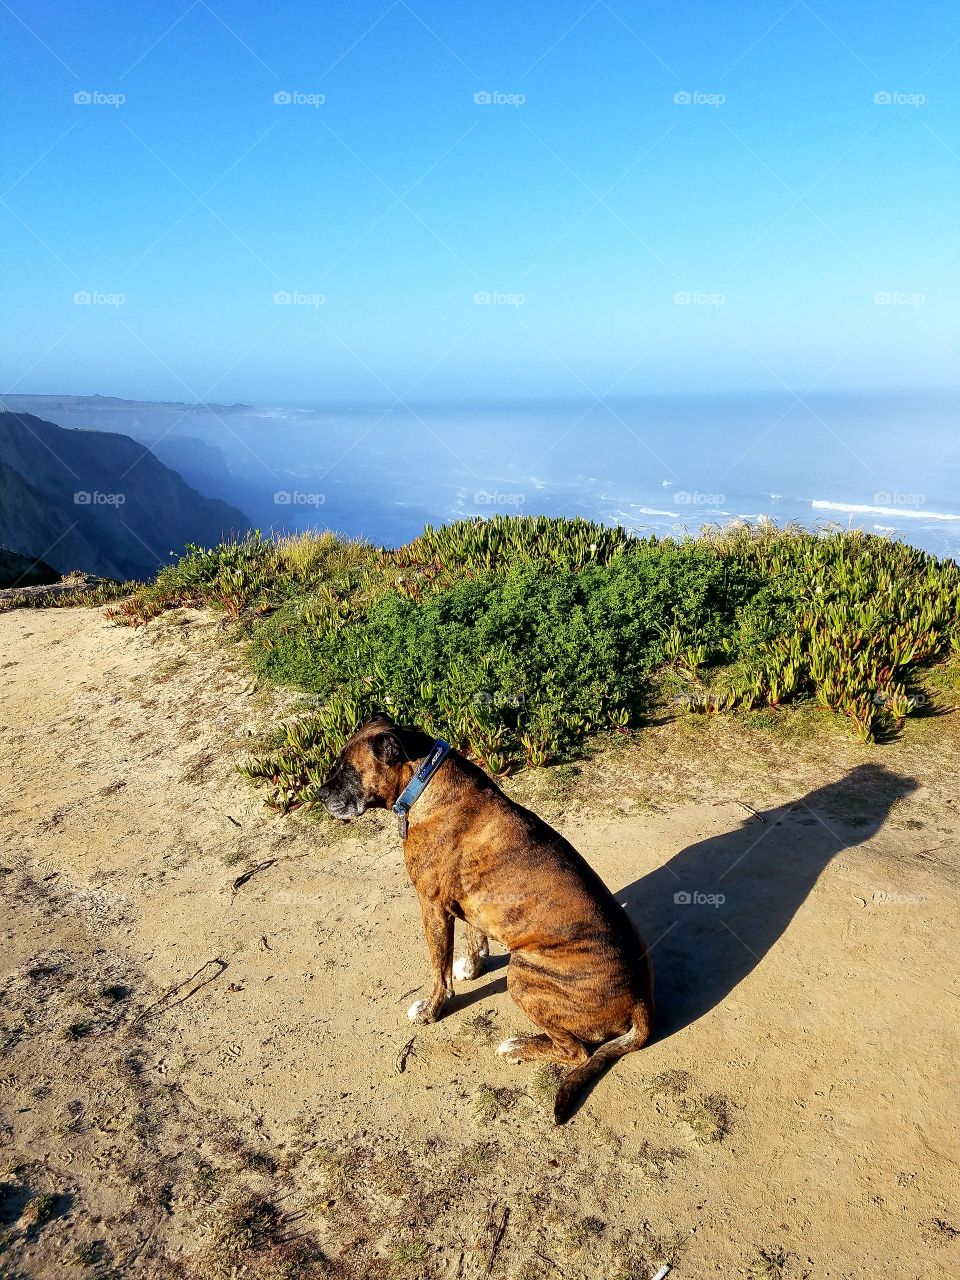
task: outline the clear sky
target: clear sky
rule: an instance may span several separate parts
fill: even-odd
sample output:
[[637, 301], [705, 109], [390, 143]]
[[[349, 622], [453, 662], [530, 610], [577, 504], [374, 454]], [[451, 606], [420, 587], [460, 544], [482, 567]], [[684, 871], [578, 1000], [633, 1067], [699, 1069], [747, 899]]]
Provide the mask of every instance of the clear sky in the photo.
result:
[[578, 396], [656, 391], [959, 385], [960, 9], [956, 4], [875, 0], [677, 0], [677, 4], [564, 0], [471, 4], [442, 0], [280, 0], [154, 0], [149, 4], [4, 0], [3, 364], [2, 389], [274, 403], [332, 398]]

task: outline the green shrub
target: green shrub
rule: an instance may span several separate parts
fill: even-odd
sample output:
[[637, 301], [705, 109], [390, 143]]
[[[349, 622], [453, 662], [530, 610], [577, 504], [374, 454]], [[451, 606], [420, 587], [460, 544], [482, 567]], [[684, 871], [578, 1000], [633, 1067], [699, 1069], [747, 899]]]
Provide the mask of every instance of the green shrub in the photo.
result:
[[960, 568], [909, 547], [855, 531], [824, 534], [741, 525], [681, 541], [640, 538], [582, 520], [498, 516], [432, 529], [399, 550], [381, 550], [318, 533], [272, 542], [258, 536], [213, 549], [194, 548], [118, 610], [118, 621], [141, 622], [176, 604], [211, 604], [250, 621], [251, 661], [265, 679], [299, 688], [313, 697], [315, 709], [280, 729], [268, 753], [244, 762], [245, 773], [270, 781], [273, 801], [281, 808], [311, 802], [342, 742], [376, 707], [447, 738], [493, 771], [573, 757], [597, 730], [638, 725], [650, 697], [652, 673], [693, 713], [771, 707], [802, 697], [843, 715], [866, 742], [896, 728], [917, 705], [914, 683], [919, 666], [960, 652]]
[[294, 684], [315, 695], [321, 709], [290, 729], [310, 744], [287, 740], [276, 757], [248, 763], [247, 771], [274, 779], [284, 804], [289, 796], [310, 800], [343, 741], [342, 732], [378, 707], [445, 737], [496, 772], [518, 763], [540, 764], [574, 755], [585, 737], [598, 730], [637, 723], [647, 695], [647, 674], [666, 660], [673, 635], [682, 647], [697, 642], [711, 652], [724, 652], [734, 633], [737, 608], [760, 587], [756, 574], [719, 558], [711, 549], [638, 541], [630, 551], [606, 566], [590, 564], [578, 574], [551, 572], [528, 566], [462, 580], [417, 600], [391, 592], [381, 595], [360, 617], [345, 620], [309, 604], [283, 609], [257, 631], [253, 644], [253, 660], [260, 673], [272, 681]]

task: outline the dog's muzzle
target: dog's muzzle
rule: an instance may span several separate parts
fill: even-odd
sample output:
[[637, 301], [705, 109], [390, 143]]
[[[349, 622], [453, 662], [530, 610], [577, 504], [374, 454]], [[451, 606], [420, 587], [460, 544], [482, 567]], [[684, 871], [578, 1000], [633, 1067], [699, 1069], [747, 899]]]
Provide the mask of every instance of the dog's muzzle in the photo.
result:
[[340, 761], [334, 768], [326, 782], [318, 789], [317, 798], [332, 816], [341, 820], [351, 820], [360, 816], [365, 812], [367, 805], [359, 774], [355, 768], [345, 761]]
[[345, 800], [341, 797], [336, 795], [324, 794], [325, 789], [321, 789], [317, 796], [332, 817], [342, 820], [351, 820], [361, 816], [365, 809], [364, 803], [353, 800]]

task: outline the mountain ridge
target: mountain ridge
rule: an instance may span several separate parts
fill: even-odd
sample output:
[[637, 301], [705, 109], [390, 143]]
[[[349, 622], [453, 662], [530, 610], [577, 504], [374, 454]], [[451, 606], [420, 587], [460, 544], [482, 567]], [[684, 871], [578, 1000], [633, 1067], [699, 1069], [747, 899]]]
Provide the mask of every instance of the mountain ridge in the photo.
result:
[[40, 557], [62, 572], [77, 569], [119, 579], [147, 577], [190, 542], [209, 543], [249, 531], [251, 522], [238, 508], [199, 493], [144, 445], [125, 435], [92, 429], [70, 430], [28, 413], [0, 412], [0, 543], [28, 557]]

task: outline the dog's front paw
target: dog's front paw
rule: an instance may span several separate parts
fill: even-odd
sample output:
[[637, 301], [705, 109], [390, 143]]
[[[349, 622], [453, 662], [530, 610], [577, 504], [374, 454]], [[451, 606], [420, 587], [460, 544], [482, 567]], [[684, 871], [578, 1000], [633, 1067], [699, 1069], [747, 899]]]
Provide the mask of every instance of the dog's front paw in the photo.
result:
[[457, 958], [453, 966], [453, 975], [457, 980], [464, 981], [474, 980], [484, 972], [484, 959], [481, 955], [475, 958], [468, 956]]
[[434, 1021], [434, 1017], [429, 1011], [429, 1001], [426, 999], [421, 999], [412, 1004], [407, 1011], [407, 1015], [411, 1022], [423, 1025], [429, 1024]]

